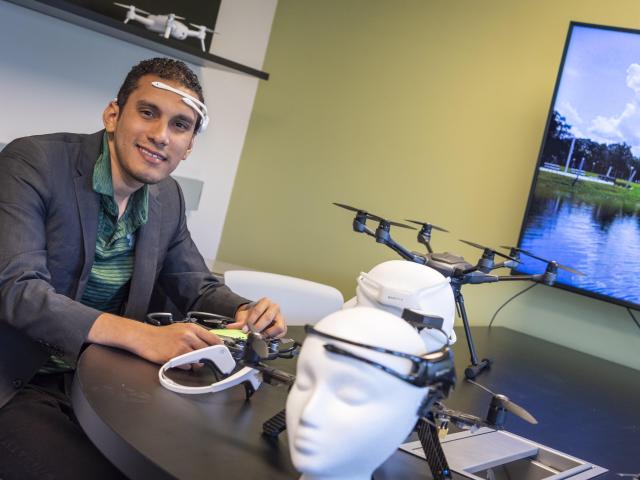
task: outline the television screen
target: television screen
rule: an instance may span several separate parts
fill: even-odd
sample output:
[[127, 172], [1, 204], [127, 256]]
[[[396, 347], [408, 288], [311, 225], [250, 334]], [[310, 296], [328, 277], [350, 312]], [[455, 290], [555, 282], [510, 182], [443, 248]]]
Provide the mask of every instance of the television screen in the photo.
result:
[[[559, 269], [556, 286], [635, 308], [640, 308], [640, 191], [638, 170], [640, 166], [640, 31], [576, 23], [572, 23], [570, 27], [519, 240], [519, 247], [541, 257], [553, 260], [583, 272], [584, 277]], [[546, 263], [522, 255], [523, 263], [515, 269], [519, 273], [542, 273]]]

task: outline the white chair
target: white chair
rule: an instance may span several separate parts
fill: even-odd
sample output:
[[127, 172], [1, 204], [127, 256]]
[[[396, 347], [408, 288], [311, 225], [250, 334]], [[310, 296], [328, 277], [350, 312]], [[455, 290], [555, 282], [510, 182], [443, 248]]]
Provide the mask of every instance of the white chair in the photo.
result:
[[236, 293], [251, 300], [258, 300], [263, 297], [267, 297], [278, 304], [288, 325], [301, 325], [315, 323], [329, 314], [340, 310], [344, 302], [342, 294], [335, 288], [322, 284], [299, 278], [271, 273], [246, 270], [231, 270], [224, 273], [224, 283]]

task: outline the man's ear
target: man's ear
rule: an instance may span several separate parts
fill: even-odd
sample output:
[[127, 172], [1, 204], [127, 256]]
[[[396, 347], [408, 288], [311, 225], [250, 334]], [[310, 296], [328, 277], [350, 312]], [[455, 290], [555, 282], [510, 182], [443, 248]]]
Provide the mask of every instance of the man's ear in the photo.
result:
[[115, 100], [109, 103], [105, 109], [103, 113], [103, 124], [107, 133], [113, 133], [115, 130], [119, 113], [119, 108]]
[[196, 135], [194, 134], [191, 139], [183, 156], [182, 160], [186, 160], [189, 155], [191, 154], [195, 140]]

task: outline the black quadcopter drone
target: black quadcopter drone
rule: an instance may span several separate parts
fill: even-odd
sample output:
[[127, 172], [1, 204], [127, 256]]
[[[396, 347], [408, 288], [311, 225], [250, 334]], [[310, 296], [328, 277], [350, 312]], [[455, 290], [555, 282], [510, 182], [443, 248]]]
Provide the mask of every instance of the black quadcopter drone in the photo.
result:
[[[301, 345], [292, 339], [267, 338], [258, 333], [250, 332], [245, 339], [229, 338], [219, 331], [220, 336], [236, 363], [236, 368], [232, 371], [225, 375], [214, 362], [206, 358], [198, 360], [212, 371], [217, 381], [222, 378], [231, 376], [245, 367], [249, 367], [260, 372], [262, 381], [274, 386], [283, 385], [290, 389], [295, 380], [295, 376], [279, 369], [269, 366], [267, 362], [280, 358], [291, 359], [298, 356]], [[146, 318], [147, 323], [160, 327], [176, 323], [194, 323], [206, 329], [226, 329], [228, 325], [235, 322], [233, 318], [206, 312], [195, 312], [188, 312], [184, 319], [174, 320], [172, 313], [158, 312], [148, 314]], [[286, 429], [286, 418], [284, 409], [263, 423], [263, 433], [273, 438]], [[245, 392], [246, 400], [250, 399], [256, 390], [252, 382], [247, 380], [242, 382]]]
[[[466, 240], [459, 241], [484, 251], [475, 265], [468, 262], [461, 256], [447, 252], [441, 253], [434, 252], [430, 243], [433, 230], [448, 232], [448, 230], [424, 221], [406, 219], [406, 221], [420, 226], [416, 240], [427, 248], [426, 254], [408, 250], [391, 238], [391, 226], [415, 230], [415, 227], [386, 219], [355, 207], [333, 202], [336, 206], [354, 212], [355, 216], [352, 225], [355, 232], [362, 233], [375, 238], [376, 242], [387, 246], [400, 255], [403, 259], [430, 267], [450, 279], [456, 305], [457, 313], [461, 317], [470, 354], [470, 364], [465, 370], [465, 378], [474, 379], [484, 370], [490, 367], [492, 361], [487, 358], [479, 360], [473, 340], [461, 289], [463, 285], [526, 280], [552, 285], [556, 280], [559, 269], [579, 275], [585, 274], [552, 260], [548, 260], [517, 247], [501, 246], [501, 248], [509, 250], [509, 254], [502, 253], [493, 248]], [[520, 255], [525, 255], [546, 263], [547, 265], [544, 273], [532, 275], [494, 275], [490, 272], [500, 268], [515, 268], [520, 261]], [[379, 223], [374, 232], [366, 224], [368, 219]], [[500, 257], [502, 261], [496, 262], [496, 257]]]
[[[232, 338], [220, 333], [219, 335], [236, 363], [236, 368], [226, 376], [230, 376], [242, 368], [249, 367], [259, 371], [264, 382], [274, 385], [283, 384], [291, 387], [295, 379], [293, 375], [269, 366], [265, 362], [280, 358], [291, 359], [297, 357], [301, 345], [292, 339], [284, 338], [268, 338], [258, 333], [250, 332], [245, 339]], [[172, 314], [163, 312], [149, 313], [146, 318], [146, 322], [159, 327], [177, 323], [194, 323], [206, 329], [226, 329], [228, 325], [235, 322], [233, 318], [206, 312], [193, 311], [188, 313], [184, 319], [175, 320]], [[201, 363], [210, 368], [217, 379], [225, 376], [212, 361], [202, 358]], [[244, 382], [246, 397], [248, 399], [256, 392], [250, 382]]]
[[[241, 367], [248, 366], [256, 368], [262, 360], [273, 360], [277, 358], [294, 358], [298, 353], [300, 345], [292, 339], [282, 338], [267, 338], [255, 333], [249, 333], [246, 340], [228, 337], [220, 334], [222, 340], [229, 350], [233, 358]], [[184, 319], [174, 321], [173, 314], [163, 312], [149, 313], [146, 318], [146, 322], [156, 326], [162, 326], [177, 323], [194, 323], [208, 329], [226, 329], [228, 325], [236, 321], [232, 318], [221, 315], [205, 312], [189, 311]]]

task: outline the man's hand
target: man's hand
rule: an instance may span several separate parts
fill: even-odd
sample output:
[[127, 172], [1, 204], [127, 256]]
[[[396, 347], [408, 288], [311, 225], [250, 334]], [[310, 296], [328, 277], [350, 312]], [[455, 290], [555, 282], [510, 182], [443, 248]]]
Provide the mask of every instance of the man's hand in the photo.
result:
[[90, 342], [121, 348], [131, 352], [154, 363], [162, 364], [179, 355], [212, 345], [221, 344], [222, 340], [214, 334], [196, 324], [190, 323], [178, 323], [161, 327], [157, 327], [107, 313], [104, 313], [97, 318], [87, 337]]
[[236, 322], [228, 325], [227, 328], [242, 329], [263, 334], [272, 338], [278, 338], [283, 336], [287, 332], [287, 327], [280, 311], [279, 305], [266, 298], [262, 298], [260, 301], [243, 305], [238, 309], [235, 315]]
[[196, 324], [190, 323], [176, 323], [167, 326], [159, 327], [152, 326], [147, 335], [142, 336], [136, 344], [134, 353], [150, 361], [161, 364], [179, 355], [213, 345], [222, 344], [222, 340], [217, 336], [206, 329]]

